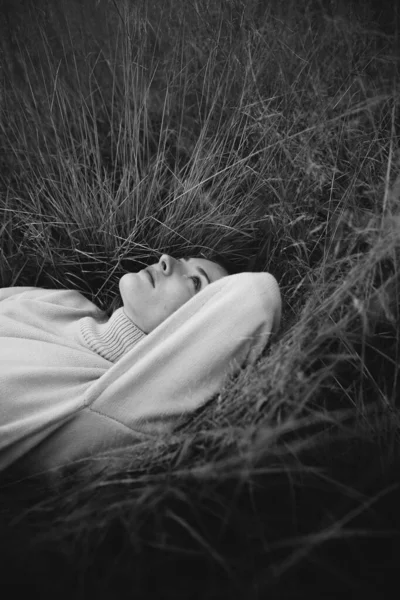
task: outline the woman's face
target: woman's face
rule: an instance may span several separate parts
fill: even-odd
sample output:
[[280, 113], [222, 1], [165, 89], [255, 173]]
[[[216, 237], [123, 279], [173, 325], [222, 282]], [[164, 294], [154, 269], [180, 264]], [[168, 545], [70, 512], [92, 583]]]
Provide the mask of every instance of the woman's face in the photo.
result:
[[149, 333], [186, 302], [210, 283], [228, 275], [227, 271], [217, 263], [201, 258], [186, 258], [176, 259], [164, 253], [157, 263], [146, 268], [136, 273], [128, 273], [122, 276], [119, 283], [119, 287], [126, 316], [132, 320], [144, 333]]

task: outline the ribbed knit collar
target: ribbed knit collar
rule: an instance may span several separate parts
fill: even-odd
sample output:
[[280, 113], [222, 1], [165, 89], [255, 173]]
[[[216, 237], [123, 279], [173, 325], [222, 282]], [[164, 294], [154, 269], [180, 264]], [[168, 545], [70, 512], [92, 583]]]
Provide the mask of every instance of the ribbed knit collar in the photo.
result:
[[83, 339], [88, 348], [103, 357], [112, 362], [116, 362], [144, 337], [146, 334], [135, 325], [126, 315], [123, 307], [119, 307], [106, 322], [102, 323], [91, 317], [85, 317], [81, 319], [80, 326], [80, 331]]

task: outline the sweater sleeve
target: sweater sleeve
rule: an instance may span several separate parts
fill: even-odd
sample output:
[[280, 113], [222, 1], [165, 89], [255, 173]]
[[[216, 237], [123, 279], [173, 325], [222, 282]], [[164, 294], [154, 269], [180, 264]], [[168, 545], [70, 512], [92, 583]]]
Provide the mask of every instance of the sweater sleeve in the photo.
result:
[[226, 377], [235, 372], [247, 361], [252, 362], [258, 357], [274, 333], [278, 331], [281, 315], [281, 297], [276, 279], [270, 273], [239, 273], [219, 280], [210, 285], [175, 312], [128, 353], [89, 389], [85, 401], [88, 407], [137, 431], [153, 433], [170, 429], [177, 416], [193, 411], [219, 391]]

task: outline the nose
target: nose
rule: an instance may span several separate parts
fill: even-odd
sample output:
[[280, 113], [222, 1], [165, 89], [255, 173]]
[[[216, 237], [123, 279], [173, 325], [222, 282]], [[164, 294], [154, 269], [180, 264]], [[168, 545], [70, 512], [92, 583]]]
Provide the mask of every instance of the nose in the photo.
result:
[[161, 265], [161, 270], [164, 275], [170, 275], [173, 271], [175, 265], [176, 259], [167, 254], [163, 254], [160, 258], [159, 261], [160, 267]]

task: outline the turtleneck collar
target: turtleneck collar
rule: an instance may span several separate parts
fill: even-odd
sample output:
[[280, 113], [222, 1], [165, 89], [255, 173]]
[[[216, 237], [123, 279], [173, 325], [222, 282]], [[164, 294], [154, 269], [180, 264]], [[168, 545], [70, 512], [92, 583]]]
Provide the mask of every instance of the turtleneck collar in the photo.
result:
[[80, 330], [83, 339], [87, 347], [101, 356], [112, 362], [116, 362], [142, 339], [147, 335], [135, 325], [132, 320], [127, 317], [123, 307], [119, 307], [107, 321], [102, 323], [91, 317], [85, 317], [81, 319]]

